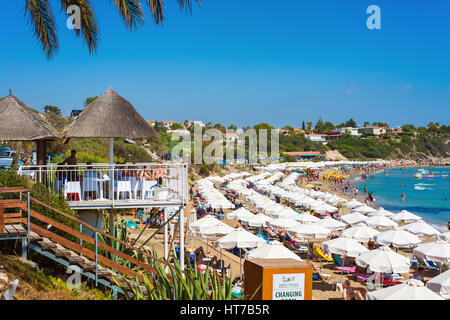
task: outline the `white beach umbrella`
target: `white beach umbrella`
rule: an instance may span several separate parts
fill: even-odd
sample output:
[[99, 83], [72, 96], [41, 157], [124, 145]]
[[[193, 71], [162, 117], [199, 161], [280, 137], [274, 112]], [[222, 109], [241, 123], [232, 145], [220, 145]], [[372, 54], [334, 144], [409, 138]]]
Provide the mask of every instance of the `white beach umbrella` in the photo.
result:
[[225, 235], [233, 231], [235, 229], [225, 224], [220, 224], [203, 229], [201, 233], [200, 231], [200, 236], [206, 238], [216, 238], [216, 237]]
[[391, 219], [397, 222], [398, 222], [402, 221], [407, 223], [410, 222], [418, 221], [422, 219], [421, 217], [414, 214], [406, 210], [403, 210], [398, 213], [393, 215]]
[[293, 227], [287, 229], [287, 231], [290, 235], [295, 234], [299, 237], [308, 239], [313, 238], [327, 238], [331, 231], [330, 229], [321, 226], [315, 223], [309, 223], [307, 224], [300, 224]]
[[343, 230], [346, 226], [346, 224], [330, 217], [326, 217], [322, 219], [320, 219], [317, 223], [316, 221], [317, 224], [327, 228], [334, 231], [339, 230]]
[[226, 215], [227, 219], [233, 219], [242, 220], [243, 217], [250, 217], [254, 215], [254, 214], [247, 209], [243, 207], [240, 208], [231, 212]]
[[359, 201], [354, 198], [353, 199], [349, 201], [344, 204], [343, 203], [343, 207], [348, 208], [353, 208], [365, 205], [363, 203]]
[[217, 242], [221, 248], [227, 249], [240, 248], [252, 248], [262, 246], [267, 242], [265, 240], [247, 231], [242, 228], [237, 228], [223, 237], [217, 240]]
[[363, 205], [352, 209], [353, 212], [358, 212], [362, 214], [368, 214], [374, 212], [378, 211], [377, 210], [367, 205]]
[[439, 294], [443, 296], [449, 297], [450, 295], [450, 270], [448, 270], [433, 278], [426, 283], [426, 287], [434, 292]]
[[387, 246], [383, 246], [378, 249], [373, 250], [363, 253], [355, 259], [356, 264], [364, 268], [368, 267], [368, 272], [387, 273], [405, 273], [409, 272], [410, 268], [410, 259], [404, 256], [393, 251]]
[[[247, 231], [242, 228], [236, 228], [236, 229], [223, 237], [217, 240], [218, 245], [222, 248], [226, 249], [241, 248], [253, 248], [263, 246], [266, 242], [265, 240]], [[240, 253], [240, 272], [242, 275], [241, 255]]]
[[386, 210], [382, 207], [381, 207], [377, 210], [369, 213], [366, 215], [370, 217], [373, 216], [383, 216], [390, 217], [394, 215], [394, 213]]
[[348, 214], [341, 216], [340, 220], [349, 225], [355, 225], [359, 224], [367, 219], [367, 217], [359, 213], [350, 213], [352, 214]]
[[440, 234], [440, 232], [424, 221], [423, 220], [419, 220], [419, 221], [406, 225], [402, 228], [405, 230], [420, 237], [427, 236], [436, 236]]
[[189, 225], [189, 230], [193, 232], [201, 233], [205, 230], [209, 228], [214, 226], [223, 225], [228, 226], [213, 216], [212, 215], [208, 215], [204, 217], [198, 220], [197, 220]]
[[424, 259], [425, 258], [429, 260], [444, 263], [450, 263], [450, 242], [442, 240], [437, 240], [439, 241], [424, 243], [419, 245], [413, 250], [413, 254], [420, 258]]
[[439, 235], [438, 234], [438, 238], [442, 239], [443, 240], [450, 241], [450, 231], [448, 232], [443, 233]]
[[298, 225], [300, 224], [296, 221], [291, 219], [277, 218], [278, 219], [273, 219], [273, 220], [269, 222], [272, 227], [282, 229], [287, 229]]
[[398, 224], [390, 219], [384, 216], [371, 216], [373, 217], [368, 217], [364, 222], [369, 226], [373, 228], [378, 228], [385, 229], [394, 228], [398, 226]]
[[323, 242], [322, 245], [323, 249], [327, 250], [333, 253], [340, 255], [345, 255], [351, 257], [356, 257], [363, 253], [368, 251], [368, 249], [355, 240], [349, 236], [341, 236], [341, 237]]
[[274, 218], [292, 218], [297, 216], [299, 214], [290, 208], [284, 207], [282, 210], [274, 212], [270, 215]]
[[394, 228], [396, 229], [386, 231], [379, 234], [375, 236], [375, 241], [381, 245], [386, 246], [393, 246], [399, 248], [406, 248], [414, 246], [420, 243], [422, 241], [416, 236], [411, 233], [400, 228]]
[[303, 261], [300, 257], [279, 242], [275, 240], [265, 244], [265, 245], [250, 251], [247, 255], [247, 259], [294, 259], [299, 261]]
[[318, 218], [312, 215], [313, 214], [305, 213], [300, 213], [302, 214], [297, 214], [294, 218], [293, 216], [293, 220], [297, 221], [301, 223], [313, 223], [321, 220]]
[[424, 285], [420, 280], [412, 279], [408, 279], [405, 283], [381, 289], [376, 291], [370, 292], [367, 295], [367, 300], [446, 300], [426, 287]]
[[365, 225], [357, 225], [359, 226], [354, 226], [349, 228], [342, 231], [342, 236], [346, 235], [351, 237], [357, 241], [360, 242], [367, 242], [374, 239], [374, 236], [380, 233], [380, 232], [376, 230]]
[[241, 220], [243, 223], [251, 227], [261, 227], [265, 226], [268, 221], [271, 221], [270, 217], [267, 216], [263, 214], [258, 214], [250, 216], [246, 217], [243, 217]]

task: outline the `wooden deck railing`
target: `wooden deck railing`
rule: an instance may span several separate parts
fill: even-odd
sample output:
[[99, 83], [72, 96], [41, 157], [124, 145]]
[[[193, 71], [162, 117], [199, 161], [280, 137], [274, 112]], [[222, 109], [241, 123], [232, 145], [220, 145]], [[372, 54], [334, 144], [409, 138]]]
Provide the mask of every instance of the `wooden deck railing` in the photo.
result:
[[[99, 234], [121, 244], [127, 248], [133, 250], [150, 259], [166, 264], [167, 262], [158, 258], [104, 232], [90, 225], [35, 198], [30, 195], [30, 190], [18, 188], [0, 188], [0, 193], [21, 193], [20, 198], [14, 199], [0, 199], [0, 230], [3, 230], [4, 225], [10, 223], [21, 223], [27, 226], [29, 240], [31, 231], [37, 233], [40, 237], [45, 237], [96, 262], [96, 269], [98, 263], [110, 268], [135, 279], [137, 272], [114, 261], [105, 256], [107, 252], [113, 255], [117, 256], [146, 271], [156, 273], [156, 269], [148, 264], [110, 246], [97, 240]], [[31, 208], [31, 203], [37, 204], [50, 210], [58, 215], [60, 215], [90, 230], [94, 233], [95, 237], [93, 238], [65, 224], [40, 213], [36, 210]], [[79, 244], [64, 237], [43, 227], [43, 225], [49, 225], [80, 240]], [[4, 213], [4, 209], [15, 209], [21, 209], [21, 212], [13, 213]], [[93, 245], [96, 251], [94, 251], [83, 246], [83, 242]], [[26, 202], [22, 197], [26, 193]]]

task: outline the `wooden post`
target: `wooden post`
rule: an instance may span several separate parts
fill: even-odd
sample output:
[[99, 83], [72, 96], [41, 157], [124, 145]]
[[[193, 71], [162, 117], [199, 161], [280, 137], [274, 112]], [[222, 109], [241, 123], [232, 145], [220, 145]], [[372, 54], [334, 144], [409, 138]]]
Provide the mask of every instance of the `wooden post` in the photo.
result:
[[36, 140], [37, 154], [37, 165], [46, 165], [47, 163], [47, 141], [43, 140], [38, 140], [37, 142]]
[[4, 210], [3, 206], [0, 206], [0, 233], [3, 233], [4, 229]]

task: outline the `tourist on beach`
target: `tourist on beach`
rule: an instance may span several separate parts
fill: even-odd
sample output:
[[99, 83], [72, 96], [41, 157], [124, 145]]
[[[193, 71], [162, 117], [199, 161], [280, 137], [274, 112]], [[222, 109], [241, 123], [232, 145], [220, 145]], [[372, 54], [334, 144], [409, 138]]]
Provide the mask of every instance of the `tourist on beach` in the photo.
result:
[[368, 196], [369, 199], [372, 203], [374, 200], [372, 192], [370, 192], [369, 191]]
[[356, 289], [351, 286], [349, 280], [345, 280], [344, 284], [343, 285], [343, 296], [344, 300], [365, 300], [365, 298], [359, 289]]
[[367, 187], [365, 184], [364, 189], [364, 194], [367, 194]]
[[410, 278], [413, 279], [419, 280], [425, 283], [424, 276], [425, 271], [423, 267], [419, 267], [414, 273], [412, 277]]

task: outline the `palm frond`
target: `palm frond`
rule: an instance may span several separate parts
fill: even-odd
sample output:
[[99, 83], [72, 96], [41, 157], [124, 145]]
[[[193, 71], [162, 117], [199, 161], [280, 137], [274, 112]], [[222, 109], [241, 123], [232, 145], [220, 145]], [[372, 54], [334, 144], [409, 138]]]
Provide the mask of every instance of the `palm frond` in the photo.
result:
[[141, 4], [140, 0], [109, 0], [118, 10], [127, 27], [131, 30], [136, 29], [144, 24], [144, 15], [143, 8]]
[[[177, 0], [178, 4], [179, 4], [180, 10], [184, 10], [183, 9], [191, 14], [192, 14], [192, 0]], [[202, 4], [202, 0], [194, 0], [198, 5]]]
[[34, 35], [39, 41], [47, 59], [52, 59], [58, 48], [58, 41], [54, 16], [48, 0], [25, 0], [25, 15], [32, 26]]
[[83, 41], [87, 44], [88, 48], [90, 54], [96, 54], [98, 49], [99, 35], [99, 30], [94, 12], [90, 0], [60, 0], [61, 6], [61, 10], [67, 14], [67, 8], [72, 5], [76, 5], [80, 8], [81, 18], [80, 25], [81, 29], [74, 29], [77, 36], [83, 35]]
[[164, 23], [164, 5], [163, 0], [145, 0], [147, 5], [149, 6], [152, 13], [153, 18], [155, 22], [155, 24], [157, 24], [161, 23], [162, 26]]

